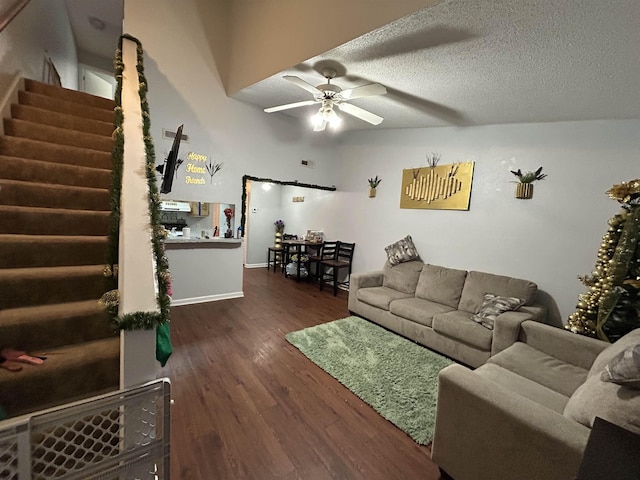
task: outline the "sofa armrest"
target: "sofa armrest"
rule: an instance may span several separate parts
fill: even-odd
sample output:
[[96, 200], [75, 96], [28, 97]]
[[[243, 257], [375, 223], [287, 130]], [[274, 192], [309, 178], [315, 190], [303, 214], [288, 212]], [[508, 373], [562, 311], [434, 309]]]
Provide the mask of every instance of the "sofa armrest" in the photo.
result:
[[513, 344], [518, 341], [521, 325], [524, 321], [531, 320], [531, 316], [528, 312], [514, 311], [508, 311], [499, 315], [494, 322], [494, 328], [491, 347], [491, 356], [493, 356], [509, 347]]
[[546, 323], [547, 319], [547, 308], [542, 305], [524, 305], [519, 308], [518, 311], [527, 313], [530, 315], [531, 319], [539, 322]]
[[359, 302], [357, 298], [358, 289], [371, 287], [382, 286], [383, 282], [383, 271], [375, 271], [371, 272], [354, 274], [350, 275], [348, 302], [349, 311], [355, 313], [358, 309]]
[[532, 321], [525, 321], [521, 326], [519, 337], [519, 341], [526, 343], [536, 349], [570, 364], [589, 370], [599, 353], [611, 344], [600, 340], [573, 333], [564, 329]]
[[574, 479], [577, 474], [590, 431], [587, 427], [571, 420], [558, 413], [482, 377], [465, 367], [458, 365], [451, 365], [440, 372], [435, 435], [432, 447], [432, 459], [444, 470], [457, 480], [527, 480], [531, 479], [560, 480]]
[[362, 273], [356, 274], [352, 274], [350, 278], [350, 290], [352, 287], [356, 290], [360, 288], [366, 288], [371, 287], [382, 286], [383, 282], [383, 271], [375, 271], [373, 272]]

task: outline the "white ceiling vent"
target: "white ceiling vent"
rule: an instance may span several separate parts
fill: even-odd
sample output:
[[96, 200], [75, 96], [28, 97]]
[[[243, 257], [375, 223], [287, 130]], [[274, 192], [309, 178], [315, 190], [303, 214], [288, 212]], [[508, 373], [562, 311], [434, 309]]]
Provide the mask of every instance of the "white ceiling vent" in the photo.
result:
[[303, 160], [305, 159], [301, 160], [301, 165], [304, 167], [311, 168], [315, 168], [315, 161], [311, 160]]

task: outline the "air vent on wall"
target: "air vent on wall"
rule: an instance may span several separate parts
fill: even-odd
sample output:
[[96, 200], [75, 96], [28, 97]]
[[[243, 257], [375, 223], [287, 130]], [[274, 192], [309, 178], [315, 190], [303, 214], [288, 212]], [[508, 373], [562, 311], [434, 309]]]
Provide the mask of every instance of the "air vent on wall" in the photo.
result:
[[301, 160], [301, 165], [308, 168], [315, 168], [315, 161], [311, 160], [303, 160], [305, 159]]
[[[171, 130], [163, 129], [163, 138], [172, 139], [176, 138], [176, 132]], [[186, 133], [182, 133], [181, 137], [181, 141], [184, 142], [188, 143], [189, 141], [189, 137]]]

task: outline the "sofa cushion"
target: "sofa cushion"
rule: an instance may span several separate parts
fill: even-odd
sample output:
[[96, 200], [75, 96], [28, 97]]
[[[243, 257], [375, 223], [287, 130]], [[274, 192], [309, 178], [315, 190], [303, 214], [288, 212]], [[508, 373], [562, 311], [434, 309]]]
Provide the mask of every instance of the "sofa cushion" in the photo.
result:
[[640, 389], [640, 344], [629, 347], [621, 352], [607, 364], [601, 375], [601, 380], [611, 382], [631, 388]]
[[366, 304], [389, 311], [389, 304], [395, 300], [412, 297], [412, 295], [397, 291], [397, 290], [382, 286], [383, 287], [378, 287], [362, 288], [357, 291], [357, 299]]
[[421, 271], [415, 293], [416, 297], [445, 305], [457, 309], [467, 273], [466, 271], [447, 268], [434, 265], [425, 264]]
[[492, 332], [470, 319], [471, 315], [467, 312], [457, 310], [450, 312], [433, 316], [432, 326], [433, 330], [438, 333], [454, 339], [458, 341], [484, 351], [491, 351], [492, 336]]
[[608, 382], [603, 382], [599, 376], [591, 376], [575, 392], [569, 400], [564, 411], [564, 416], [591, 428], [596, 416], [600, 417], [610, 422], [637, 433], [640, 433], [640, 390], [636, 390]]
[[388, 257], [389, 264], [393, 265], [397, 265], [401, 263], [410, 261], [418, 258], [419, 255], [410, 235], [407, 235], [406, 237], [384, 248]]
[[470, 271], [467, 275], [460, 300], [458, 308], [471, 313], [477, 313], [481, 307], [485, 294], [490, 293], [498, 296], [522, 298], [526, 304], [530, 304], [533, 300], [537, 292], [537, 286], [535, 283], [525, 280], [504, 276], [474, 271]]
[[535, 402], [561, 414], [563, 413], [569, 399], [570, 398], [555, 391], [497, 365], [492, 363], [487, 363], [474, 370], [476, 374], [486, 379], [498, 384], [514, 393], [527, 398]]
[[618, 340], [618, 341], [604, 349], [596, 358], [589, 371], [589, 377], [596, 375], [600, 375], [607, 365], [611, 360], [629, 347], [640, 344], [640, 328], [637, 328], [628, 333]]
[[396, 265], [391, 265], [388, 261], [383, 268], [383, 286], [395, 290], [413, 295], [415, 291], [421, 271], [424, 265], [423, 262], [414, 260]]
[[524, 303], [524, 300], [514, 297], [503, 297], [490, 294], [485, 294], [483, 302], [481, 307], [477, 314], [472, 315], [471, 319], [488, 329], [493, 330], [495, 321], [498, 316], [504, 312], [516, 310]]
[[492, 357], [486, 362], [493, 363], [569, 397], [587, 379], [587, 370], [560, 360], [521, 342], [516, 343]]
[[433, 316], [439, 314], [452, 311], [453, 309], [445, 305], [414, 297], [392, 301], [389, 308], [390, 312], [396, 315], [423, 325], [431, 327]]

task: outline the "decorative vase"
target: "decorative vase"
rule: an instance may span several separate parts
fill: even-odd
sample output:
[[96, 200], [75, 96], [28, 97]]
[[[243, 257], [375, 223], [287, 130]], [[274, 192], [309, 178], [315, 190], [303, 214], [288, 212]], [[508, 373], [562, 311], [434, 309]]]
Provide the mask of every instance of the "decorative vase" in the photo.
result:
[[515, 198], [521, 199], [531, 199], [533, 195], [533, 189], [534, 185], [531, 183], [519, 183], [516, 185]]
[[369, 198], [373, 198], [376, 197], [376, 188], [374, 187], [370, 187], [369, 190]]
[[274, 241], [274, 247], [276, 248], [280, 248], [282, 245], [282, 237], [283, 233], [280, 231], [276, 231]]

